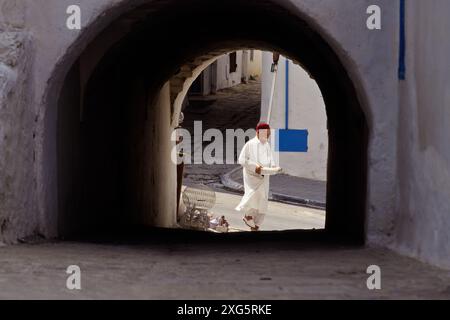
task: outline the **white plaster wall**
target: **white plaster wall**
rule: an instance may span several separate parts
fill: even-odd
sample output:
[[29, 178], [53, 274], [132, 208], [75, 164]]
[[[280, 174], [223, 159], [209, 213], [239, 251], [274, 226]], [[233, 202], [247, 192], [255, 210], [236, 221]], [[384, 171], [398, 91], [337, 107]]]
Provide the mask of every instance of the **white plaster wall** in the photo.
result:
[[[289, 129], [307, 129], [309, 133], [308, 149], [308, 153], [280, 153], [279, 158], [280, 164], [288, 175], [301, 177], [316, 180], [326, 181], [327, 171], [328, 140], [327, 121], [325, 106], [321, 92], [315, 81], [311, 79], [307, 72], [299, 66], [294, 64], [290, 60], [289, 71]], [[281, 57], [279, 63], [270, 124], [275, 129], [285, 129], [286, 89], [286, 58]], [[267, 121], [273, 79], [274, 73], [270, 72], [273, 61], [273, 54], [269, 52], [263, 52], [262, 91], [262, 121]]]
[[173, 120], [171, 124], [172, 128], [176, 128], [180, 125], [179, 121], [181, 113], [184, 107], [184, 105], [188, 100], [187, 98], [188, 92], [194, 82], [205, 70], [208, 71], [212, 68], [212, 64], [217, 60], [214, 57], [213, 59], [206, 61], [202, 64], [193, 70], [192, 71], [192, 76], [189, 78], [187, 78], [183, 86], [183, 89], [178, 95], [174, 102], [174, 115]]
[[228, 54], [221, 56], [217, 61], [217, 90], [219, 90], [235, 86], [236, 85], [241, 84], [242, 70], [242, 51], [237, 51], [237, 67], [236, 72], [230, 73], [230, 60]]
[[209, 66], [207, 69], [205, 69], [201, 76], [203, 77], [203, 90], [202, 95], [209, 95], [211, 92], [211, 83], [212, 79], [211, 74], [211, 70]]
[[[150, 177], [154, 175], [154, 179], [145, 179], [145, 183], [150, 184], [144, 189], [149, 190], [153, 190], [154, 194], [150, 194], [144, 197], [144, 201], [150, 201], [144, 205], [146, 213], [144, 219], [145, 223], [149, 226], [155, 226], [165, 228], [171, 228], [176, 226], [177, 191], [176, 187], [177, 175], [175, 164], [170, 160], [175, 143], [172, 139], [173, 127], [168, 125], [171, 121], [170, 94], [170, 86], [167, 82], [163, 87], [157, 100], [154, 106], [148, 106], [152, 121], [146, 128], [147, 136], [147, 140], [154, 145], [145, 150], [151, 153], [146, 155], [146, 159], [151, 159], [150, 163], [146, 166], [146, 176]], [[155, 154], [153, 150], [159, 150]], [[155, 186], [158, 188], [155, 193]]]
[[34, 233], [38, 220], [36, 213], [37, 201], [35, 191], [35, 173], [34, 169], [35, 153], [35, 145], [33, 128], [35, 121], [34, 113], [29, 110], [32, 97], [32, 84], [30, 80], [33, 63], [33, 36], [25, 27], [24, 3], [0, 1], [0, 246], [3, 242], [14, 243], [19, 238]]
[[[244, 51], [240, 50], [237, 53], [237, 64], [238, 66], [236, 72], [230, 73], [229, 55], [227, 54], [221, 56], [216, 59], [217, 63], [217, 72], [216, 76], [217, 90], [220, 90], [228, 88], [241, 84], [243, 75], [247, 78], [251, 76], [261, 76], [262, 66], [262, 52], [259, 50], [255, 50], [254, 60], [250, 61], [250, 50], [247, 50], [248, 54], [245, 56]], [[210, 66], [202, 72], [201, 77], [203, 77], [203, 90], [202, 95], [209, 95], [211, 91], [212, 74], [211, 70], [212, 66]], [[244, 70], [245, 59], [247, 59], [247, 71]]]
[[399, 183], [395, 235], [396, 241], [393, 247], [407, 254], [450, 269], [450, 64], [450, 41], [448, 35], [450, 24], [448, 17], [450, 10], [450, 2], [446, 0], [433, 0], [427, 1], [413, 0], [407, 2], [406, 12], [407, 16], [407, 67], [406, 80], [401, 82], [400, 89], [399, 150], [398, 158], [399, 166]]
[[251, 56], [250, 51], [252, 50], [248, 50], [248, 76], [253, 76], [260, 77], [262, 74], [262, 62], [263, 52], [260, 50], [254, 50], [254, 57], [253, 62], [250, 58]]

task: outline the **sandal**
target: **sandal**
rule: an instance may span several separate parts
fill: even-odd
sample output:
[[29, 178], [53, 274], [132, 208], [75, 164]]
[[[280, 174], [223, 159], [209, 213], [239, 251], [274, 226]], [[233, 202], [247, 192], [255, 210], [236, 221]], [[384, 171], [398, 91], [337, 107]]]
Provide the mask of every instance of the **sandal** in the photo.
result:
[[244, 223], [250, 228], [252, 229], [256, 228], [256, 226], [252, 217], [248, 217], [246, 215], [243, 219]]

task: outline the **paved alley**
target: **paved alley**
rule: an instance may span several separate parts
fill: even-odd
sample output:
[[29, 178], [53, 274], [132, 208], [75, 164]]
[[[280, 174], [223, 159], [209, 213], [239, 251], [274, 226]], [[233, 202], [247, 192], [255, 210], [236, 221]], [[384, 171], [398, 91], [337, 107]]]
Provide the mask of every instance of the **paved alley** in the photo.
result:
[[[276, 202], [269, 202], [269, 209], [260, 231], [304, 230], [321, 229], [325, 229], [325, 211], [321, 210], [297, 206]], [[231, 231], [249, 231], [249, 229], [244, 223], [242, 219], [242, 214], [233, 209], [239, 204], [241, 197], [236, 195], [216, 192], [217, 201], [215, 207], [210, 211], [216, 216], [220, 216], [224, 215], [230, 224]]]
[[[385, 249], [363, 248], [321, 244], [310, 244], [299, 241], [254, 241], [251, 237], [238, 242], [217, 241], [211, 242], [206, 237], [204, 242], [172, 241], [167, 239], [137, 243], [89, 243], [61, 242], [32, 245], [19, 245], [0, 248], [0, 299], [220, 299], [385, 299], [450, 299], [450, 273], [399, 255]], [[66, 268], [71, 265], [78, 265], [81, 269], [81, 291], [69, 291], [66, 287]], [[367, 267], [374, 264], [379, 265], [382, 272], [382, 289], [373, 291], [367, 289]], [[222, 236], [211, 233], [211, 237]]]

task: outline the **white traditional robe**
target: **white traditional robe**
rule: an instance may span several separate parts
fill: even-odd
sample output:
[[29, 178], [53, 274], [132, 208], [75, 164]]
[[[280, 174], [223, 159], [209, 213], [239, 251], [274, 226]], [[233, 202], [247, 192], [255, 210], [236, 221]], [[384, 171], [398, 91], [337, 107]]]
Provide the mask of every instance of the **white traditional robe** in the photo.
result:
[[260, 225], [261, 224], [265, 214], [268, 210], [270, 175], [261, 175], [256, 173], [256, 169], [258, 165], [267, 168], [275, 168], [276, 166], [272, 149], [268, 142], [263, 144], [256, 136], [246, 144], [243, 149], [238, 160], [239, 164], [243, 166], [243, 176], [244, 180], [245, 194], [241, 202], [236, 208], [237, 211], [243, 212], [248, 216], [254, 217], [256, 225]]

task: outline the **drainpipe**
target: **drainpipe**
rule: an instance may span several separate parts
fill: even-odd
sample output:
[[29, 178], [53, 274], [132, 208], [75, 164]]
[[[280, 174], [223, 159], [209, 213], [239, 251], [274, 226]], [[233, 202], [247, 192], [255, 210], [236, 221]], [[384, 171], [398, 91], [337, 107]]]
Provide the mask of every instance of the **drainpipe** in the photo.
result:
[[406, 78], [406, 39], [405, 16], [405, 0], [400, 0], [400, 32], [399, 37], [400, 35], [399, 44], [399, 63], [398, 76], [399, 80], [405, 80]]
[[288, 130], [289, 128], [289, 82], [290, 78], [289, 69], [289, 61], [286, 57], [286, 72], [285, 99], [285, 129]]

